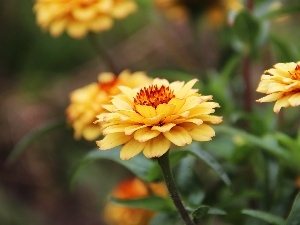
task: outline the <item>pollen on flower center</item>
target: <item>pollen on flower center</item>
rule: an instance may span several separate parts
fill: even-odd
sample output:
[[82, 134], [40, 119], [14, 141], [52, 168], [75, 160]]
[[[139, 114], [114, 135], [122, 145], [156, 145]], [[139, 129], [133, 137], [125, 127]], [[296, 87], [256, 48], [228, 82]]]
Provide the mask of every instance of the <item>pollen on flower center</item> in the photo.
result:
[[171, 91], [170, 88], [163, 85], [159, 88], [158, 89], [157, 85], [150, 85], [149, 87], [145, 87], [139, 91], [134, 99], [134, 105], [144, 105], [151, 106], [155, 108], [160, 104], [168, 103], [171, 99], [175, 97], [175, 96], [172, 89]]
[[300, 80], [300, 65], [297, 64], [297, 65], [294, 71], [291, 73], [292, 79], [296, 80]]

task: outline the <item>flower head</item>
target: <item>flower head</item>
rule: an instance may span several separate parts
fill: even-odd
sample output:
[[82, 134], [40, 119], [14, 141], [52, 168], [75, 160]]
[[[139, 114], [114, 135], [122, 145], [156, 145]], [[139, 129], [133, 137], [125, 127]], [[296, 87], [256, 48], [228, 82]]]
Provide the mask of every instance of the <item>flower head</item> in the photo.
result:
[[261, 98], [255, 101], [260, 102], [271, 102], [276, 101], [273, 109], [275, 113], [278, 113], [282, 107], [290, 107], [290, 106], [294, 107], [300, 105], [300, 62], [294, 63], [293, 61], [288, 63], [278, 63], [273, 66], [275, 67], [265, 71], [261, 78], [260, 82], [256, 91], [258, 92], [267, 94], [267, 96]]
[[183, 146], [191, 144], [192, 140], [199, 141], [209, 141], [215, 134], [214, 130], [208, 124], [217, 124], [223, 121], [221, 117], [210, 115], [219, 104], [214, 102], [209, 102], [213, 96], [203, 96], [197, 93], [198, 89], [192, 89], [193, 85], [197, 82], [197, 78], [186, 83], [178, 81], [171, 83], [164, 79], [155, 79], [153, 83], [142, 88], [137, 89], [133, 89], [126, 87], [119, 87], [122, 93], [113, 97], [111, 104], [103, 106], [110, 112], [99, 114], [97, 122], [103, 123], [103, 134], [106, 136], [101, 140], [96, 142], [101, 150], [106, 150], [123, 144], [120, 155], [121, 159], [129, 159], [143, 151], [144, 155], [149, 158], [155, 157], [159, 157], [169, 150], [172, 143], [177, 146]]
[[[148, 224], [151, 219], [155, 213], [155, 212], [148, 210], [143, 209], [131, 208], [123, 206], [115, 205], [110, 203], [105, 207], [103, 216], [105, 221], [108, 225], [143, 225]], [[152, 194], [164, 197], [166, 197], [168, 192], [164, 184], [162, 183], [146, 183], [136, 178], [132, 178], [123, 181], [112, 191], [112, 196], [119, 199], [130, 199], [141, 198], [146, 197]]]
[[112, 27], [114, 18], [121, 19], [134, 12], [137, 8], [134, 0], [62, 0], [36, 0], [34, 7], [34, 11], [36, 12], [37, 22], [42, 29], [49, 30], [52, 36], [56, 37], [62, 34], [65, 29], [69, 35], [74, 38], [81, 38], [85, 36], [87, 32], [91, 31], [94, 32], [99, 32], [107, 30]]
[[97, 115], [103, 112], [106, 112], [106, 110], [102, 108], [102, 104], [107, 104], [110, 100], [110, 96], [120, 93], [120, 90], [116, 87], [120, 85], [125, 85], [129, 87], [137, 87], [151, 82], [152, 80], [143, 72], [136, 72], [131, 74], [128, 70], [124, 70], [118, 77], [112, 73], [100, 73], [98, 77], [98, 82], [95, 82], [78, 89], [74, 90], [70, 95], [70, 104], [66, 110], [68, 122], [72, 125], [75, 131], [74, 137], [78, 139], [83, 136], [86, 140], [94, 140], [100, 136], [102, 132], [98, 124], [93, 124]]

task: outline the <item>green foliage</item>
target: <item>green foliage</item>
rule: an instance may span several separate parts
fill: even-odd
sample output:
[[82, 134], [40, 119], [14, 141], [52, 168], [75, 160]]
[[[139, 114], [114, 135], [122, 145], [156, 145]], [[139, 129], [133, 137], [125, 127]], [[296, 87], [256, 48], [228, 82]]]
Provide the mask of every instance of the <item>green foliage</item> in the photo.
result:
[[276, 216], [272, 214], [261, 211], [248, 209], [241, 210], [243, 214], [248, 215], [267, 222], [271, 224], [278, 225], [285, 225], [285, 224], [284, 220], [280, 217]]

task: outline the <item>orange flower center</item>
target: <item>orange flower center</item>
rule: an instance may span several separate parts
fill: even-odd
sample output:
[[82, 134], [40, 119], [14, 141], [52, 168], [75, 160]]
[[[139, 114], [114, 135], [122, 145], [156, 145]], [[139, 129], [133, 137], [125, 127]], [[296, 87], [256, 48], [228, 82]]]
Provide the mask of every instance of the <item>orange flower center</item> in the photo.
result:
[[297, 65], [294, 71], [291, 73], [292, 79], [296, 80], [300, 80], [300, 65], [297, 64]]
[[155, 108], [160, 104], [168, 103], [171, 99], [175, 97], [175, 96], [172, 90], [168, 87], [163, 86], [163, 85], [159, 88], [158, 89], [157, 85], [150, 85], [149, 87], [145, 87], [139, 91], [134, 99], [134, 105], [144, 105], [151, 106]]
[[106, 77], [104, 78], [102, 77], [98, 82], [98, 86], [100, 90], [107, 92], [105, 93], [110, 93], [111, 89], [115, 86], [116, 86], [117, 82], [118, 82], [118, 78], [116, 77], [108, 77], [110, 78]]

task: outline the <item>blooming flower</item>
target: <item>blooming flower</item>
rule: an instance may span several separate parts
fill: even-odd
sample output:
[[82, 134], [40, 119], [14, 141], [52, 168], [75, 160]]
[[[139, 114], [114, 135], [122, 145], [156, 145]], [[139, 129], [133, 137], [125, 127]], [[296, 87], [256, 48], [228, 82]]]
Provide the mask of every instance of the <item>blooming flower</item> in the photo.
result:
[[260, 82], [256, 91], [258, 92], [267, 94], [267, 96], [261, 98], [255, 101], [260, 102], [271, 102], [276, 101], [273, 109], [275, 113], [278, 113], [282, 107], [287, 107], [291, 106], [294, 107], [300, 105], [300, 62], [294, 63], [296, 62], [290, 62], [288, 63], [278, 63], [273, 66], [275, 67], [265, 71], [261, 78]]
[[131, 74], [128, 70], [124, 70], [118, 77], [112, 73], [100, 73], [98, 77], [98, 82], [95, 82], [78, 89], [74, 90], [70, 95], [70, 102], [71, 102], [66, 111], [68, 122], [73, 126], [75, 133], [74, 135], [76, 139], [78, 139], [83, 136], [86, 140], [94, 140], [100, 136], [102, 132], [98, 124], [93, 124], [97, 115], [101, 113], [107, 111], [102, 108], [102, 104], [106, 104], [109, 103], [110, 97], [108, 96], [114, 95], [120, 93], [120, 90], [116, 87], [120, 85], [125, 85], [129, 87], [135, 87], [139, 86], [144, 85], [153, 81], [143, 72], [136, 72]]
[[[144, 209], [131, 208], [117, 205], [110, 203], [105, 207], [103, 215], [105, 222], [109, 225], [147, 225], [155, 213], [156, 212]], [[152, 194], [164, 197], [166, 197], [168, 193], [164, 184], [162, 183], [152, 183], [148, 184], [136, 178], [131, 178], [133, 179], [128, 179], [123, 181], [116, 187], [112, 193], [112, 196], [119, 199], [133, 199], [146, 197]]]
[[65, 29], [69, 35], [74, 38], [81, 38], [85, 36], [87, 32], [91, 31], [96, 32], [104, 31], [109, 29], [112, 27], [114, 18], [119, 19], [123, 18], [134, 12], [137, 8], [134, 0], [62, 0], [36, 0], [34, 7], [34, 11], [36, 12], [37, 22], [42, 29], [49, 30], [52, 36], [56, 37], [62, 34]]
[[96, 142], [101, 150], [106, 150], [120, 145], [125, 144], [122, 148], [120, 154], [121, 159], [129, 159], [143, 151], [144, 155], [149, 158], [155, 157], [159, 157], [169, 150], [171, 143], [177, 146], [183, 146], [191, 144], [192, 140], [201, 141], [209, 141], [215, 134], [214, 130], [208, 124], [217, 124], [223, 121], [221, 117], [210, 115], [219, 104], [214, 102], [209, 102], [213, 96], [203, 96], [197, 93], [198, 89], [192, 89], [193, 85], [197, 82], [197, 78], [186, 83], [178, 81], [171, 83], [164, 79], [155, 79], [152, 84], [139, 89], [133, 89], [126, 87], [119, 87], [122, 92], [122, 94], [113, 97], [111, 104], [103, 106], [110, 112], [99, 114], [97, 122], [105, 123], [103, 133], [106, 136], [101, 140]]

